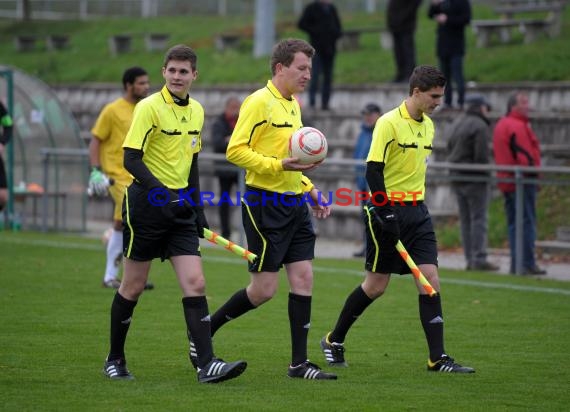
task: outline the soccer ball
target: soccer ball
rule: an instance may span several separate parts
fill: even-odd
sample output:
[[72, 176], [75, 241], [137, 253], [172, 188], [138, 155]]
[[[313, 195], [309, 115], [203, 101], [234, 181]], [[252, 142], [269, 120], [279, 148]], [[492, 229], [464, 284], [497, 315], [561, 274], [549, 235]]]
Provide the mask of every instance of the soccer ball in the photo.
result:
[[311, 127], [303, 127], [292, 134], [289, 143], [289, 156], [298, 158], [300, 164], [312, 164], [325, 159], [328, 151], [328, 146], [326, 138], [322, 132], [315, 128]]

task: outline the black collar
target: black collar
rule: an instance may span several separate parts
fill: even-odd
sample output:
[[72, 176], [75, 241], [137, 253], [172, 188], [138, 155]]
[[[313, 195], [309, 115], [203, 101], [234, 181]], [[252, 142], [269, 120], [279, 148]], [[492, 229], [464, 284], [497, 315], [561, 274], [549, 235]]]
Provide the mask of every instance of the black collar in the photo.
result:
[[179, 106], [188, 106], [189, 104], [189, 96], [188, 93], [184, 99], [182, 99], [175, 95], [169, 90], [167, 89], [169, 92], [175, 104]]

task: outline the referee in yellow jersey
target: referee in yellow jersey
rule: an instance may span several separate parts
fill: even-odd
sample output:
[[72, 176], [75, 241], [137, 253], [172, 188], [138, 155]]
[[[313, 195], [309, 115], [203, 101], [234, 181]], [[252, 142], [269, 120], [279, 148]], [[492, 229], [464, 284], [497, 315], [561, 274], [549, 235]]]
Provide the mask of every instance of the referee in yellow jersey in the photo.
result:
[[242, 361], [227, 363], [214, 357], [211, 338], [209, 310], [205, 294], [205, 281], [202, 269], [199, 241], [207, 224], [200, 201], [198, 154], [201, 148], [201, 132], [204, 120], [204, 112], [201, 104], [189, 96], [190, 87], [197, 76], [197, 56], [189, 46], [177, 45], [167, 51], [162, 71], [165, 84], [162, 90], [142, 100], [136, 105], [133, 121], [123, 145], [125, 168], [134, 176], [134, 182], [128, 187], [123, 205], [125, 274], [111, 306], [110, 350], [104, 365], [104, 373], [111, 379], [134, 379], [127, 368], [124, 347], [134, 309], [146, 283], [153, 259], [170, 260], [183, 294], [182, 302], [187, 328], [193, 339], [197, 354], [197, 376], [199, 382], [218, 382], [239, 376], [246, 369], [247, 363]]
[[[251, 280], [247, 287], [238, 291], [220, 308], [212, 316], [212, 335], [224, 324], [261, 305], [273, 297], [277, 290], [279, 269], [284, 265], [290, 286], [288, 309], [292, 347], [291, 363], [288, 370], [288, 377], [311, 379], [336, 379], [336, 375], [324, 372], [316, 365], [307, 360], [307, 341], [310, 322], [313, 279], [312, 262], [316, 237], [307, 203], [312, 203], [313, 213], [317, 218], [327, 218], [331, 207], [318, 204], [318, 190], [302, 172], [318, 166], [298, 164], [298, 159], [288, 157], [288, 141], [293, 132], [302, 127], [300, 107], [294, 95], [303, 91], [309, 83], [314, 49], [307, 42], [297, 39], [286, 39], [275, 45], [270, 60], [272, 77], [265, 86], [248, 96], [242, 104], [237, 123], [230, 140], [226, 154], [228, 160], [246, 170], [246, 184], [247, 190], [242, 199], [242, 217], [249, 250], [258, 255], [258, 260], [249, 266]], [[302, 201], [310, 197], [312, 202]], [[321, 202], [327, 204], [327, 199], [323, 198]]]
[[427, 115], [432, 113], [441, 103], [446, 83], [446, 79], [438, 69], [430, 66], [417, 66], [409, 79], [409, 95], [402, 104], [379, 118], [375, 126], [370, 150], [367, 159], [366, 178], [372, 194], [371, 200], [364, 206], [367, 242], [365, 279], [347, 298], [338, 318], [335, 328], [321, 339], [321, 348], [330, 366], [347, 366], [344, 356], [344, 340], [351, 326], [371, 303], [384, 293], [389, 283], [391, 274], [410, 274], [410, 270], [394, 247], [400, 239], [431, 285], [439, 292], [433, 296], [426, 294], [419, 281], [415, 280], [419, 295], [419, 313], [429, 350], [427, 370], [436, 372], [473, 373], [475, 369], [459, 365], [446, 353], [444, 347], [443, 318], [437, 264], [437, 244], [431, 218], [424, 201], [427, 162], [433, 150], [434, 127], [432, 121]]

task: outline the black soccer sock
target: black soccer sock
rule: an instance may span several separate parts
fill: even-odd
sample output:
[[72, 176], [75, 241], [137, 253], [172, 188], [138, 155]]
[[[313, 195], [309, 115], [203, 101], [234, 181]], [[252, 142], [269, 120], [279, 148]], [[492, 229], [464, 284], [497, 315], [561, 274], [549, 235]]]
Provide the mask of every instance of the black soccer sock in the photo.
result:
[[113, 360], [125, 357], [124, 349], [127, 335], [130, 325], [135, 306], [137, 305], [137, 301], [132, 301], [125, 299], [117, 291], [112, 302], [111, 311], [110, 338], [110, 350], [108, 360]]
[[419, 295], [419, 312], [422, 325], [427, 341], [430, 354], [430, 360], [435, 361], [440, 358], [444, 352], [444, 338], [443, 336], [444, 324], [441, 305], [441, 298], [439, 293], [432, 297], [428, 295]]
[[213, 357], [213, 349], [210, 330], [210, 319], [207, 301], [205, 296], [200, 296], [196, 297], [186, 297], [182, 298], [182, 302], [187, 328], [194, 342], [198, 358], [198, 366], [201, 368], [207, 365]]
[[292, 356], [292, 366], [296, 366], [304, 362], [308, 359], [307, 352], [307, 339], [310, 326], [311, 306], [312, 296], [303, 296], [291, 293], [289, 293], [288, 306], [288, 310], [291, 334]]
[[343, 343], [349, 330], [353, 324], [364, 311], [374, 300], [368, 297], [360, 285], [355, 288], [355, 289], [347, 298], [334, 328], [329, 337], [329, 341], [332, 342]]
[[238, 291], [221, 307], [211, 316], [211, 332], [212, 336], [216, 333], [218, 329], [226, 323], [242, 315], [251, 310], [256, 308], [249, 299], [245, 288]]

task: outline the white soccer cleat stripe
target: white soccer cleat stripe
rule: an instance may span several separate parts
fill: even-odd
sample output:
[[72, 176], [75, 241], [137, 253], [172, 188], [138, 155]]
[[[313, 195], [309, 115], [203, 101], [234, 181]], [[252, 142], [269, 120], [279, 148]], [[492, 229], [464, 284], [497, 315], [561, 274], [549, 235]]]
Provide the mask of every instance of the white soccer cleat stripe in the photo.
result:
[[215, 376], [221, 374], [222, 370], [225, 365], [225, 363], [221, 362], [213, 362], [209, 369], [208, 370], [207, 375], [210, 376]]

